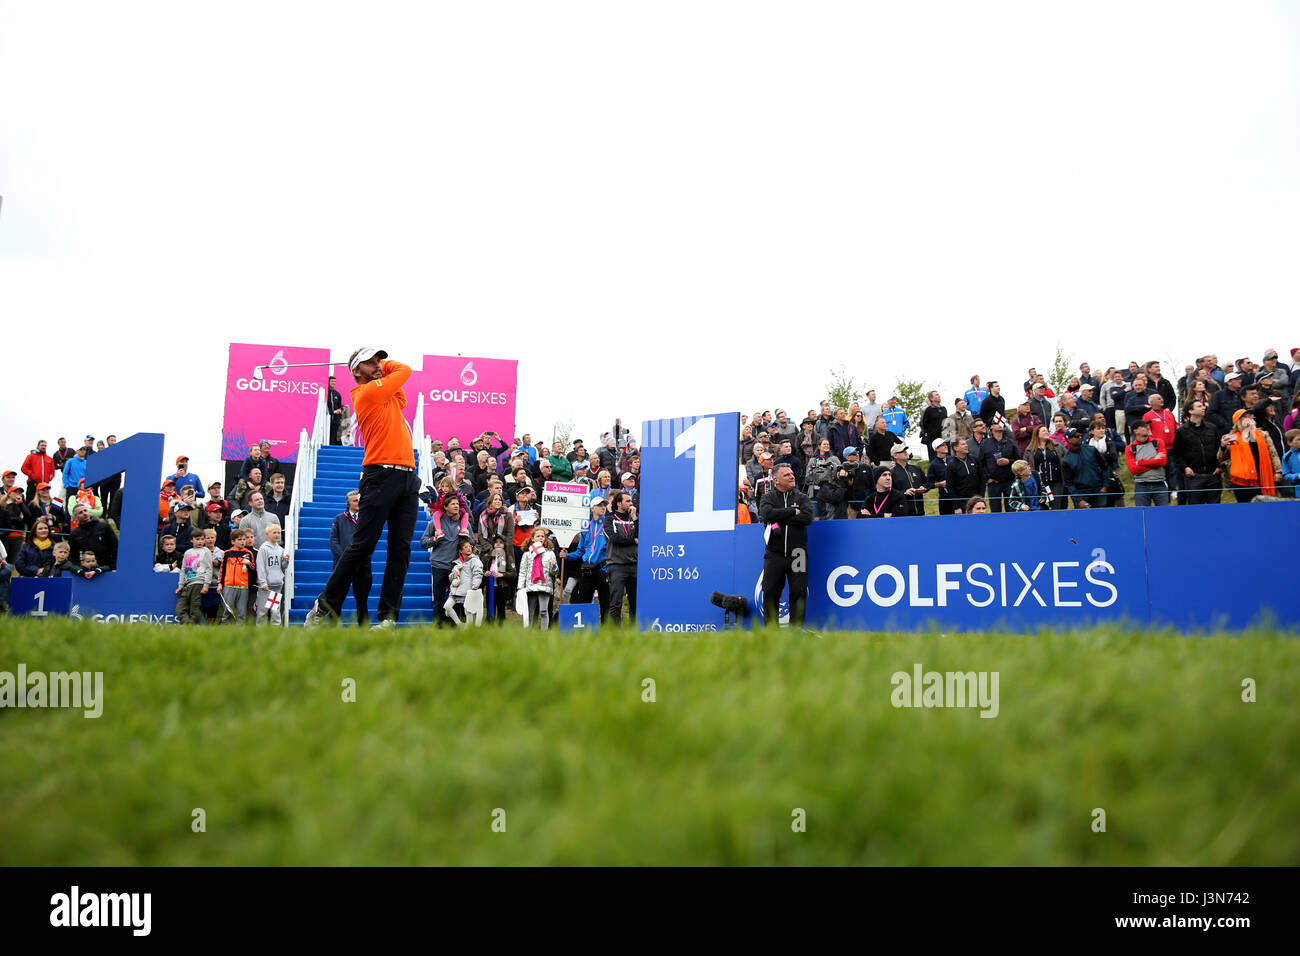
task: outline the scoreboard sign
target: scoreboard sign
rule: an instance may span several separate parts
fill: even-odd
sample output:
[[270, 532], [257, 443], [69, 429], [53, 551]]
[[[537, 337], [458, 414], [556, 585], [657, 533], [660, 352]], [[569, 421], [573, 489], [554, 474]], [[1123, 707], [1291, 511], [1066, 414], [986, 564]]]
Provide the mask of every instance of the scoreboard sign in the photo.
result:
[[577, 536], [589, 529], [590, 519], [591, 489], [585, 484], [547, 481], [544, 485], [541, 503], [541, 526], [553, 533], [560, 547], [569, 548]]

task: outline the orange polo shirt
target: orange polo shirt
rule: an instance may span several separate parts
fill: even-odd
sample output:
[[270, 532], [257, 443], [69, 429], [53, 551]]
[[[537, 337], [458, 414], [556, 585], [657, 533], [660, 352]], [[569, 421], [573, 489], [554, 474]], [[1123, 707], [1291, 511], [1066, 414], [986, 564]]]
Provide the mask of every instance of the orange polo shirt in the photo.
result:
[[393, 464], [414, 468], [413, 436], [402, 412], [408, 402], [402, 388], [412, 374], [411, 366], [389, 360], [380, 362], [384, 378], [353, 387], [350, 393], [357, 424], [365, 441], [364, 465]]

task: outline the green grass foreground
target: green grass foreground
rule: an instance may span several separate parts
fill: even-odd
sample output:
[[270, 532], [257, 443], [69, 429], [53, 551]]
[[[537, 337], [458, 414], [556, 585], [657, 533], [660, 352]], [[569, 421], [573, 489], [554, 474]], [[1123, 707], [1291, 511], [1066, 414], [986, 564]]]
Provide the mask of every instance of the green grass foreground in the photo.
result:
[[[104, 671], [104, 708], [98, 720], [70, 710], [0, 709], [0, 864], [1295, 864], [1300, 862], [1300, 708], [1300, 642], [1272, 634], [1201, 638], [1100, 629], [1064, 634], [968, 636], [769, 633], [694, 637], [607, 630], [596, 638], [509, 630], [361, 632], [354, 629], [180, 628], [3, 619], [0, 623], [0, 671]], [[999, 671], [1000, 715], [982, 720], [977, 709], [895, 709], [890, 676], [917, 663], [929, 670]], [[1241, 701], [1245, 677], [1257, 681], [1257, 703]], [[192, 809], [206, 811], [206, 833], [191, 832]], [[806, 810], [806, 833], [791, 832], [793, 809]], [[1092, 832], [1093, 809], [1106, 811], [1106, 833]], [[356, 703], [341, 700], [344, 678], [356, 681]], [[643, 679], [655, 680], [656, 702], [643, 702]], [[506, 812], [506, 833], [491, 829], [496, 808]]]

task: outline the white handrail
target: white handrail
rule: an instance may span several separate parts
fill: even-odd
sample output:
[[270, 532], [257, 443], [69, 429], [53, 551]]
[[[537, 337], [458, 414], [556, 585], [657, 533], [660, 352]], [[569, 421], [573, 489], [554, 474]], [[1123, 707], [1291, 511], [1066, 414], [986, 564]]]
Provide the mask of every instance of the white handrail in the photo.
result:
[[424, 400], [422, 391], [417, 398], [417, 409], [414, 422], [413, 432], [416, 444], [417, 460], [416, 464], [421, 492], [432, 485], [432, 454], [430, 450], [430, 442], [425, 430], [424, 415]]
[[302, 506], [312, 501], [318, 453], [320, 447], [328, 441], [329, 429], [329, 416], [327, 410], [327, 389], [321, 389], [319, 396], [311, 434], [305, 428], [301, 430], [288, 523], [289, 527], [285, 530], [284, 547], [290, 558], [289, 566], [285, 573], [285, 587], [281, 616], [282, 626], [288, 626], [290, 609], [293, 601], [296, 563], [296, 547]]

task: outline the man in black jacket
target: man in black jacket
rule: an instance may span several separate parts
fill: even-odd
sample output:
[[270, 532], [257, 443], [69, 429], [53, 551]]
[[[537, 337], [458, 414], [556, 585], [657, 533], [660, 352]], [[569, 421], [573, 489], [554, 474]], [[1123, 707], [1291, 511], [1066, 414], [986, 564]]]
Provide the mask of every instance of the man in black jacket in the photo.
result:
[[964, 438], [954, 443], [952, 455], [946, 460], [948, 490], [953, 501], [954, 513], [960, 514], [964, 512], [965, 503], [970, 497], [984, 494], [984, 481], [979, 460], [969, 454], [969, 444]]
[[767, 525], [762, 584], [766, 622], [770, 627], [779, 623], [779, 604], [781, 591], [789, 581], [790, 625], [802, 627], [806, 605], [808, 574], [807, 529], [813, 518], [812, 501], [796, 489], [795, 475], [788, 465], [781, 465], [773, 471], [773, 488], [762, 497], [759, 508], [759, 521]]
[[926, 443], [930, 460], [934, 459], [934, 452], [931, 443], [940, 436], [944, 422], [948, 415], [946, 407], [941, 404], [941, 399], [939, 391], [930, 391], [928, 398], [928, 402], [921, 414], [919, 427], [922, 440]]
[[608, 549], [607, 566], [609, 574], [610, 602], [609, 613], [615, 625], [621, 624], [623, 597], [627, 594], [630, 615], [634, 623], [636, 619], [636, 601], [639, 524], [636, 508], [630, 495], [624, 491], [618, 491], [613, 495], [611, 512], [604, 519], [604, 528]]
[[327, 413], [329, 417], [329, 445], [340, 445], [340, 433], [343, 405], [341, 395], [337, 389], [335, 376], [330, 375], [328, 381], [327, 404]]
[[1225, 434], [1232, 429], [1232, 415], [1243, 406], [1253, 408], [1253, 405], [1243, 405], [1242, 386], [1243, 377], [1241, 372], [1232, 372], [1226, 376], [1225, 386], [1212, 396], [1206, 413], [1208, 418]]
[[948, 471], [949, 443], [941, 437], [932, 444], [932, 458], [929, 465], [927, 476], [927, 482], [929, 486], [938, 490], [938, 514], [943, 515], [953, 515], [954, 502], [949, 492], [948, 483]]
[[901, 516], [925, 516], [924, 496], [928, 488], [925, 474], [915, 465], [909, 463], [909, 452], [905, 444], [901, 442], [894, 446], [892, 455], [894, 463], [890, 470], [893, 490], [903, 497], [903, 505], [897, 513]]
[[1053, 411], [1051, 401], [1045, 396], [1045, 389], [1042, 383], [1034, 383], [1032, 387], [1029, 400], [1030, 406], [1030, 414], [1039, 418], [1041, 422], [1051, 428]]
[[1151, 361], [1146, 364], [1144, 371], [1147, 378], [1147, 389], [1153, 393], [1160, 394], [1164, 401], [1165, 408], [1173, 411], [1176, 406], [1176, 391], [1173, 384], [1162, 375], [1160, 361]]
[[995, 380], [988, 383], [989, 395], [985, 397], [980, 407], [979, 417], [990, 427], [994, 421], [999, 415], [1005, 419], [1006, 404], [1005, 397], [1001, 395], [1000, 383]]
[[1005, 427], [1000, 421], [995, 421], [992, 427], [992, 435], [983, 442], [980, 449], [981, 463], [985, 479], [985, 494], [991, 512], [999, 513], [1003, 511], [1003, 499], [1009, 492], [1014, 480], [1011, 464], [1020, 457], [1016, 443], [1007, 435]]
[[91, 517], [88, 509], [84, 503], [78, 503], [74, 509], [73, 515], [76, 526], [72, 531], [70, 537], [71, 560], [75, 562], [79, 561], [81, 552], [87, 550], [94, 552], [98, 565], [112, 569], [116, 567], [117, 553], [117, 539], [107, 522]]
[[1205, 405], [1198, 401], [1189, 408], [1189, 420], [1179, 427], [1174, 436], [1171, 467], [1183, 476], [1184, 486], [1178, 497], [1178, 505], [1219, 503], [1222, 491], [1222, 469], [1217, 457], [1221, 436], [1225, 433], [1206, 417]]

